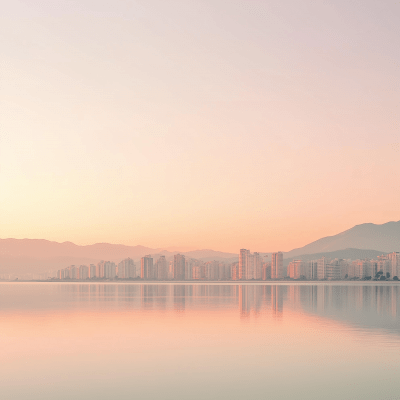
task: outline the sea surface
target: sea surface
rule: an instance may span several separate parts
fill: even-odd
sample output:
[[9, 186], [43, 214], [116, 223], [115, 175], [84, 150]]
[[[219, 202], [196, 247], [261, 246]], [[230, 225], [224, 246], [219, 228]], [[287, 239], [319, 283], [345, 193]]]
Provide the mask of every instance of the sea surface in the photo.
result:
[[394, 282], [316, 283], [181, 284], [163, 283], [151, 284], [111, 283], [0, 283], [0, 398], [4, 400], [55, 399], [252, 399], [400, 399], [400, 285]]

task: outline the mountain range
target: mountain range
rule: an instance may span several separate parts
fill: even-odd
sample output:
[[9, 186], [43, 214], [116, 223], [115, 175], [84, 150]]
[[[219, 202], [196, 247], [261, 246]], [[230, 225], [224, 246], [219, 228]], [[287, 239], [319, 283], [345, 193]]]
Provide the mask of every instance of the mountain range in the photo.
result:
[[396, 251], [400, 251], [400, 221], [392, 222], [381, 224], [366, 223], [357, 225], [352, 228], [333, 236], [324, 237], [300, 248], [294, 249], [284, 254], [284, 258], [292, 258], [304, 254], [310, 254], [331, 252], [351, 248], [355, 249], [374, 250], [385, 253]]
[[[9, 273], [17, 274], [40, 273], [49, 270], [56, 270], [72, 264], [76, 265], [94, 263], [104, 260], [110, 260], [118, 263], [123, 259], [129, 257], [137, 261], [146, 254], [150, 254], [157, 259], [159, 255], [165, 255], [168, 260], [178, 252], [171, 248], [167, 250], [161, 248], [155, 249], [142, 246], [129, 246], [116, 244], [100, 243], [84, 246], [80, 246], [70, 242], [59, 243], [41, 239], [0, 239], [0, 274]], [[400, 251], [400, 221], [378, 225], [370, 223], [357, 225], [350, 229], [333, 236], [325, 237], [299, 248], [284, 253], [284, 259], [303, 258], [315, 259], [324, 255], [331, 258], [373, 258], [380, 254], [396, 251]], [[238, 254], [206, 249], [180, 252], [187, 257], [199, 259], [204, 261], [215, 260], [230, 262], [238, 261]]]
[[[101, 260], [109, 260], [117, 262], [129, 257], [137, 261], [142, 257], [149, 254], [153, 257], [157, 258], [161, 255], [165, 255], [167, 259], [171, 258], [179, 251], [174, 251], [166, 250], [161, 248], [155, 249], [143, 246], [129, 246], [117, 244], [101, 243], [83, 246], [77, 245], [71, 242], [65, 242], [61, 243], [40, 239], [0, 239], [0, 274], [17, 273], [21, 274], [32, 273], [40, 273], [49, 270], [56, 270], [60, 268], [64, 268], [69, 265], [79, 265], [84, 264], [97, 263]], [[191, 251], [181, 252], [186, 257], [200, 259], [204, 261], [217, 260], [234, 260], [238, 258], [237, 254], [204, 249]]]

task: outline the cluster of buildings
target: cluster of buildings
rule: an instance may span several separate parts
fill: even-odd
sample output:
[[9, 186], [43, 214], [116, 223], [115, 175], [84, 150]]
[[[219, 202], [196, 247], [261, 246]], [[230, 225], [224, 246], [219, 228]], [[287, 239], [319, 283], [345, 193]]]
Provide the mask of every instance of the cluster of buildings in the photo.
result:
[[136, 267], [134, 261], [129, 258], [121, 261], [118, 265], [110, 261], [102, 261], [97, 264], [83, 265], [78, 266], [72, 265], [57, 272], [57, 279], [76, 279], [80, 280], [93, 279], [133, 279], [154, 280], [174, 280], [178, 281], [189, 280], [254, 280], [279, 279], [284, 277], [283, 270], [283, 253], [273, 253], [271, 264], [267, 262], [259, 253], [252, 253], [247, 249], [240, 250], [239, 262], [231, 263], [216, 261], [210, 261], [206, 262], [191, 258], [187, 258], [183, 255], [179, 254], [174, 255], [173, 259], [168, 262], [164, 255], [160, 255], [156, 260], [150, 255], [142, 256], [140, 266]]
[[97, 264], [83, 265], [78, 266], [72, 265], [57, 272], [57, 279], [76, 279], [80, 280], [93, 279], [136, 279], [165, 281], [170, 280], [180, 281], [189, 280], [207, 280], [211, 281], [226, 280], [240, 281], [249, 280], [277, 280], [287, 278], [298, 280], [330, 280], [353, 279], [389, 279], [400, 276], [400, 254], [396, 252], [385, 255], [379, 256], [377, 260], [354, 260], [335, 259], [331, 260], [324, 257], [316, 260], [294, 260], [289, 263], [285, 272], [282, 252], [272, 253], [271, 260], [257, 252], [252, 253], [246, 249], [241, 249], [239, 253], [239, 262], [227, 263], [216, 261], [210, 261], [206, 262], [176, 254], [169, 262], [164, 255], [160, 255], [156, 260], [149, 254], [141, 258], [140, 267], [130, 258], [122, 260], [119, 264], [109, 261], [102, 261]]
[[113, 262], [109, 261], [102, 261], [97, 264], [83, 265], [78, 266], [72, 265], [66, 268], [57, 271], [57, 279], [76, 279], [83, 280], [96, 278], [103, 279], [113, 279], [117, 277], [122, 279], [137, 278], [135, 262], [130, 258], [126, 258], [117, 265]]
[[384, 255], [378, 256], [376, 260], [371, 259], [357, 260], [334, 259], [332, 260], [323, 257], [317, 260], [304, 261], [302, 260], [294, 260], [290, 262], [287, 268], [287, 277], [294, 279], [315, 280], [331, 280], [354, 279], [392, 279], [400, 276], [400, 255], [397, 251]]
[[204, 262], [193, 258], [185, 258], [185, 256], [177, 253], [169, 262], [163, 254], [156, 261], [150, 254], [141, 258], [140, 267], [135, 265], [134, 260], [128, 258], [120, 262], [118, 265], [110, 261], [102, 261], [97, 264], [83, 265], [78, 266], [72, 265], [68, 267], [57, 271], [57, 278], [61, 280], [66, 279], [76, 279], [80, 280], [93, 279], [132, 279], [155, 280], [174, 280], [178, 281], [187, 280], [230, 280], [232, 276], [232, 265], [217, 261]]

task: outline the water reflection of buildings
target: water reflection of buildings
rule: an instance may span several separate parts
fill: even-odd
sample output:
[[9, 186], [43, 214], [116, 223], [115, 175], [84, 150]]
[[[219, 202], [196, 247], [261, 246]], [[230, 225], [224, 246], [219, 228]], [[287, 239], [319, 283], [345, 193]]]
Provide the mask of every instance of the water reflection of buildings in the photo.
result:
[[275, 285], [273, 285], [271, 289], [271, 302], [272, 310], [275, 315], [281, 314], [283, 311], [283, 300], [282, 295], [283, 295], [282, 291], [282, 287]]
[[240, 310], [241, 316], [249, 316], [252, 310], [256, 316], [258, 315], [261, 309], [263, 302], [263, 292], [264, 286], [244, 285], [239, 285], [238, 288], [238, 299]]
[[283, 311], [283, 306], [284, 298], [287, 293], [287, 287], [278, 285], [238, 285], [238, 300], [240, 315], [243, 317], [247, 317], [253, 314], [256, 316], [263, 312], [268, 312], [268, 309], [272, 311], [274, 315], [281, 315]]
[[87, 283], [83, 284], [63, 284], [55, 286], [66, 302], [73, 296], [74, 300], [73, 307], [83, 307], [96, 305], [103, 308], [111, 307], [150, 310], [173, 310], [181, 312], [188, 310], [209, 310], [238, 308], [241, 317], [260, 316], [268, 314], [281, 317], [285, 308], [295, 311], [299, 311], [372, 327], [380, 326], [384, 328], [395, 329], [400, 335], [400, 322], [398, 318], [400, 287], [396, 285], [340, 285], [328, 284], [306, 285], [260, 285], [256, 284], [228, 285], [218, 285], [196, 284], [192, 285], [176, 284], [128, 284]]
[[[174, 309], [177, 311], [184, 311], [185, 309], [186, 290], [186, 286], [184, 285], [174, 285], [173, 287], [174, 295], [173, 299]], [[188, 290], [187, 296], [190, 297], [192, 291]]]
[[338, 285], [316, 285], [314, 286], [300, 286], [296, 288], [300, 293], [301, 305], [304, 311], [318, 314], [318, 315], [366, 327], [394, 330], [400, 334], [400, 322], [397, 317], [398, 315], [398, 304], [400, 292], [400, 287], [393, 285], [370, 285], [366, 286]]

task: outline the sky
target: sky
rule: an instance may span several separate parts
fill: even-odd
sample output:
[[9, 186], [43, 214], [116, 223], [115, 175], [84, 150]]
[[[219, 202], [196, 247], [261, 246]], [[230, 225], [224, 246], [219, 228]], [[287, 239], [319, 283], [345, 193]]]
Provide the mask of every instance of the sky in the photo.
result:
[[288, 1], [190, 0], [115, 0], [15, 0], [2, 5], [0, 25], [0, 238], [42, 238], [59, 242], [70, 241], [81, 245], [102, 242], [159, 247], [206, 248], [237, 253], [241, 247], [257, 251], [286, 251], [366, 222], [381, 223], [400, 220], [400, 147], [399, 111], [400, 95], [400, 2], [383, 0]]

